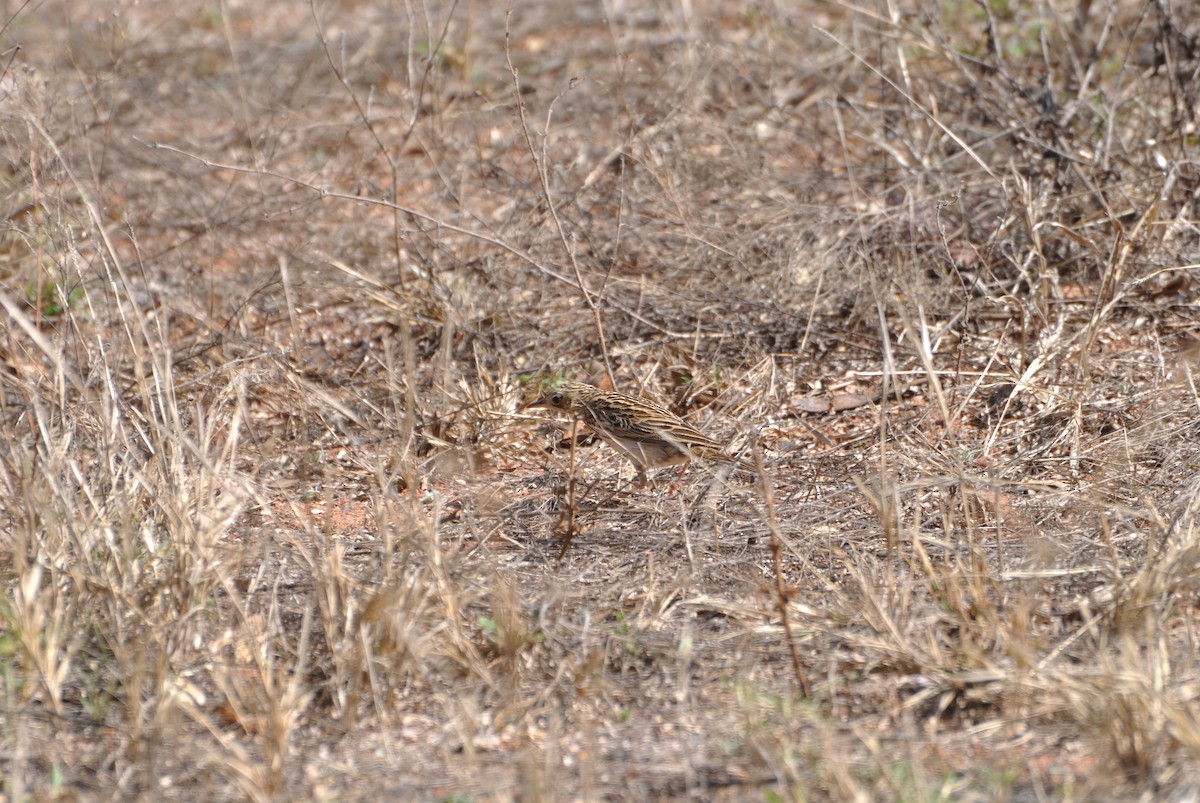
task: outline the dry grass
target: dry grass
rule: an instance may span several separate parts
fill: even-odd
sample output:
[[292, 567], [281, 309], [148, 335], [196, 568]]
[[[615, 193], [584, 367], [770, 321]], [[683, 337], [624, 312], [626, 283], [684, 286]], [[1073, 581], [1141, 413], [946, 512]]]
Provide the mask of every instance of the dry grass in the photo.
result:
[[[0, 742], [2, 799], [653, 799], [790, 800], [1191, 799], [1200, 793], [1200, 484], [1197, 127], [1200, 15], [1191, 4], [1149, 0], [829, 4], [596, 4], [380, 3], [335, 4], [50, 3], [6, 8], [0, 92], [4, 195], [0, 248]], [[680, 494], [635, 489], [611, 449], [565, 443], [562, 423], [523, 411], [535, 381], [563, 374], [655, 395], [758, 466], [729, 476], [694, 468]]]

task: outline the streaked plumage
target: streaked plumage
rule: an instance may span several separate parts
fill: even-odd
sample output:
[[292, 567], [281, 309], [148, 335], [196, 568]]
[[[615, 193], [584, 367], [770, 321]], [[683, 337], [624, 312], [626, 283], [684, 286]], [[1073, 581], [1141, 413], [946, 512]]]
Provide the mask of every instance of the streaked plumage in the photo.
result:
[[708, 437], [658, 403], [648, 399], [600, 389], [584, 383], [566, 382], [549, 389], [530, 407], [547, 407], [567, 412], [585, 423], [599, 436], [623, 453], [637, 469], [639, 486], [646, 483], [646, 469], [683, 464], [684, 468], [694, 458], [728, 463], [733, 461], [718, 442]]

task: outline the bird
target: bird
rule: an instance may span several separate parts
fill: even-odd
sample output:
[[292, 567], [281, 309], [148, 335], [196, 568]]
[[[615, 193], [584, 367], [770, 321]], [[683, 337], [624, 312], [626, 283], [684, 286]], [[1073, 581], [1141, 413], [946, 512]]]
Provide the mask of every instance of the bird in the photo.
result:
[[637, 486], [644, 487], [647, 481], [646, 469], [683, 464], [677, 483], [693, 459], [700, 459], [724, 463], [736, 463], [720, 443], [707, 436], [660, 404], [647, 398], [601, 389], [586, 383], [568, 381], [549, 388], [528, 407], [549, 408], [567, 413], [584, 422], [590, 429], [629, 459], [637, 471]]

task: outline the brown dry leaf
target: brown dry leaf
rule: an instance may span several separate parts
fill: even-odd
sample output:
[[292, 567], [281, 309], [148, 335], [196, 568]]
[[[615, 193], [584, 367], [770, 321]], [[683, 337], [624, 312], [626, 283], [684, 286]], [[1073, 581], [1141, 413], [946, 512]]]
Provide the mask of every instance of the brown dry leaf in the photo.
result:
[[872, 397], [865, 394], [848, 392], [833, 393], [831, 407], [834, 412], [841, 412], [857, 408], [872, 403]]

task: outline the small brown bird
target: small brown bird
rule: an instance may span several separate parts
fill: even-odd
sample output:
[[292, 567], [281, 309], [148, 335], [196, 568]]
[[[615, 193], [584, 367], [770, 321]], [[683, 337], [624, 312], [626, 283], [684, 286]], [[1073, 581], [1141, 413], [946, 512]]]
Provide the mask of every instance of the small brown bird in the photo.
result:
[[601, 389], [580, 382], [566, 382], [551, 388], [529, 407], [548, 407], [566, 412], [585, 423], [599, 436], [623, 453], [633, 463], [638, 473], [637, 482], [640, 487], [646, 485], [646, 469], [683, 464], [680, 479], [692, 459], [703, 459], [726, 463], [734, 462], [719, 443], [708, 437], [661, 405], [649, 399]]

